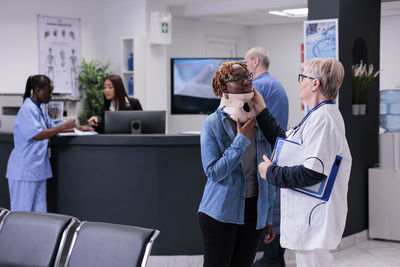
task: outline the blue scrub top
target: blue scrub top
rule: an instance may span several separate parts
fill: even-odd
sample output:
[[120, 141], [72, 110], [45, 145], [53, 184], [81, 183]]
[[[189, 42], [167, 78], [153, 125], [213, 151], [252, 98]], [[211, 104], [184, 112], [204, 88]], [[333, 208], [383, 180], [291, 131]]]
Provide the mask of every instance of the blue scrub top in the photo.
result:
[[48, 139], [37, 141], [33, 140], [32, 138], [44, 130], [53, 127], [54, 125], [47, 113], [42, 110], [31, 98], [26, 98], [18, 113], [14, 126], [13, 135], [14, 133], [14, 148], [11, 153], [8, 163], [6, 176], [8, 179], [24, 181], [38, 181], [47, 179], [53, 177], [48, 154]]
[[253, 82], [253, 87], [255, 87], [262, 96], [268, 109], [272, 115], [278, 123], [283, 129], [287, 129], [289, 109], [289, 105], [287, 96], [285, 91], [283, 87], [280, 82], [270, 75], [269, 72], [264, 72], [255, 78]]

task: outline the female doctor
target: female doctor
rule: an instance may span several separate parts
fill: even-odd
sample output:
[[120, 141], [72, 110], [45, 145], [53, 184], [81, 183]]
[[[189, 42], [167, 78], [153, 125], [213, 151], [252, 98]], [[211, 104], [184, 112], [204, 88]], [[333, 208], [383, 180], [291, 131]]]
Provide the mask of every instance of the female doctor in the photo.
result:
[[[347, 192], [352, 160], [346, 138], [344, 122], [335, 100], [343, 80], [344, 72], [343, 66], [338, 60], [331, 58], [316, 58], [304, 63], [302, 67], [302, 73], [297, 77], [300, 84], [300, 97], [311, 110], [296, 127], [286, 133], [277, 123], [266, 108], [262, 96], [255, 91], [253, 102], [259, 125], [269, 142], [273, 144], [278, 136], [303, 144], [305, 153], [304, 164], [290, 167], [281, 167], [274, 164], [264, 155], [264, 162], [259, 164], [260, 175], [271, 183], [281, 188], [281, 246], [295, 251], [297, 266], [311, 267], [322, 266], [327, 267], [332, 266], [332, 255], [329, 249], [336, 249], [341, 239], [345, 225], [347, 210]], [[342, 160], [329, 200], [325, 202], [321, 200], [290, 189], [315, 185], [325, 179], [329, 174], [337, 154]]]
[[13, 131], [14, 139], [14, 147], [9, 158], [6, 175], [9, 185], [10, 194], [11, 210], [18, 211], [36, 211], [47, 212], [46, 197], [46, 180], [52, 177], [52, 173], [48, 153], [48, 138], [52, 137], [61, 132], [69, 131], [76, 127], [81, 130], [94, 130], [90, 127], [82, 126], [76, 126], [75, 120], [71, 119], [57, 126], [51, 120], [47, 113], [42, 110], [41, 104], [47, 104], [52, 97], [53, 85], [50, 79], [44, 75], [35, 75], [28, 78], [26, 85], [23, 104], [18, 112]]

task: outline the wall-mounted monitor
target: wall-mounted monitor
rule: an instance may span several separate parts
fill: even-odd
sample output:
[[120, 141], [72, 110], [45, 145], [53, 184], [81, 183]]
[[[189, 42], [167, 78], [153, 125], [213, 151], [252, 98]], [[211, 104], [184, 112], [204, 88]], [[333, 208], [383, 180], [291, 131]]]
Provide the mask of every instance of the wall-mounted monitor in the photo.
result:
[[165, 134], [166, 118], [166, 111], [158, 111], [150, 110], [152, 111], [132, 110], [124, 110], [122, 111], [105, 111], [105, 133], [110, 134]]
[[213, 94], [212, 87], [212, 79], [217, 69], [221, 66], [223, 62], [236, 61], [242, 61], [242, 58], [171, 58], [171, 114], [209, 114], [215, 111], [219, 105], [220, 99]]

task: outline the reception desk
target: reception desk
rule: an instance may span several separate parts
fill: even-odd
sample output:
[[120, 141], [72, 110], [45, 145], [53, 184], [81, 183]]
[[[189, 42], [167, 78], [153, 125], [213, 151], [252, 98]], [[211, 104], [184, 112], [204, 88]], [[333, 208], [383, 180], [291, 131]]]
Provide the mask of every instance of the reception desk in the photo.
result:
[[[202, 254], [202, 239], [197, 220], [197, 211], [206, 179], [201, 165], [200, 152], [200, 136], [170, 135], [98, 135], [94, 136], [56, 137], [51, 140], [51, 160], [54, 178], [48, 181], [48, 211], [75, 216], [81, 220], [97, 221], [124, 224], [159, 229], [161, 233], [154, 246], [151, 254], [160, 255], [181, 255]], [[7, 182], [4, 178], [8, 157], [13, 145], [12, 134], [0, 134], [0, 206], [9, 207]]]

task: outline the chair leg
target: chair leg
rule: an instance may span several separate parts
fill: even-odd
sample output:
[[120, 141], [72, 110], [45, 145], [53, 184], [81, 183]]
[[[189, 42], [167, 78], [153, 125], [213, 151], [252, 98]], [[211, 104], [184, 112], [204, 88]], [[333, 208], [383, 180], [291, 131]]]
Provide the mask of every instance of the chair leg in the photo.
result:
[[145, 267], [147, 263], [147, 261], [151, 251], [153, 243], [160, 233], [160, 231], [156, 230], [155, 230], [152, 236], [146, 246], [146, 247], [142, 262], [141, 267]]

